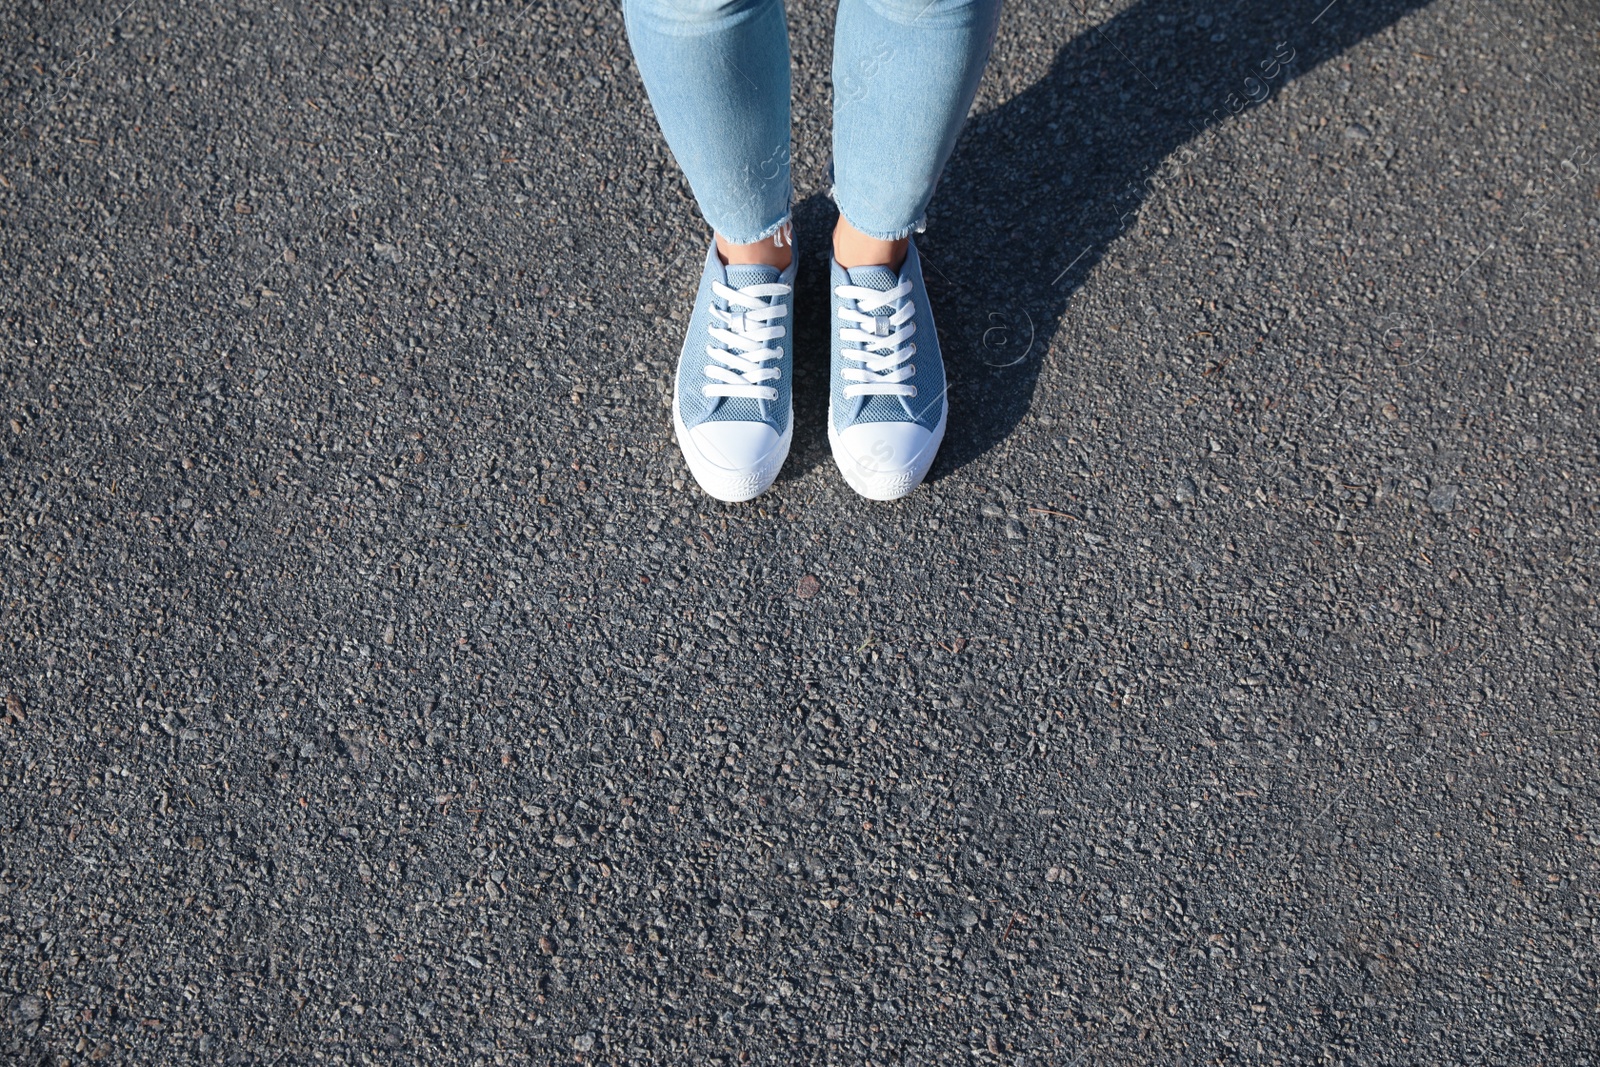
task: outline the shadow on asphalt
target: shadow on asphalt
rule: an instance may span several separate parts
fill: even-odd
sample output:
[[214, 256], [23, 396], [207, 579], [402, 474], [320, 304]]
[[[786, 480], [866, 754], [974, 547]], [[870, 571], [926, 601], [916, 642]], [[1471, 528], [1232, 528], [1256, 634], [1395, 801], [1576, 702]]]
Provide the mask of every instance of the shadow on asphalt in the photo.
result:
[[[1256, 0], [1214, 6], [1186, 0], [1146, 0], [1075, 37], [1059, 51], [1048, 75], [1014, 98], [970, 122], [954, 152], [930, 212], [929, 232], [920, 240], [952, 388], [952, 425], [929, 479], [934, 482], [981, 457], [1012, 432], [1031, 405], [1045, 353], [1068, 310], [1074, 293], [1117, 237], [1135, 223], [1145, 199], [1205, 156], [1205, 141], [1234, 114], [1272, 104], [1281, 87], [1427, 4], [1425, 0], [1317, 0], [1311, 3]], [[786, 476], [799, 477], [827, 456], [824, 427], [826, 365], [796, 367], [796, 404], [810, 397], [816, 410], [796, 411], [797, 432]], [[834, 213], [824, 195], [813, 195], [795, 208], [801, 248], [827, 248]], [[827, 352], [827, 321], [819, 302], [802, 306], [796, 334], [812, 339], [796, 352]], [[825, 291], [826, 255], [806, 255], [802, 291]], [[1249, 183], [1256, 175], [1240, 172], [1236, 180]]]

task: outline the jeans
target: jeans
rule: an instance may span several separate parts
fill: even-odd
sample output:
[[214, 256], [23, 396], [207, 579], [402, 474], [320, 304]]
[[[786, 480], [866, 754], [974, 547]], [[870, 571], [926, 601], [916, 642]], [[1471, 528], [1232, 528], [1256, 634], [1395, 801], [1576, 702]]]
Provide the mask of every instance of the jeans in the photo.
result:
[[[622, 0], [630, 45], [665, 138], [690, 183], [704, 217], [725, 240], [744, 245], [770, 237], [788, 221], [793, 196], [790, 174], [790, 57], [782, 0]], [[834, 47], [833, 197], [846, 221], [869, 236], [893, 241], [920, 230], [928, 203], [974, 97], [998, 24], [1001, 0], [839, 0]]]

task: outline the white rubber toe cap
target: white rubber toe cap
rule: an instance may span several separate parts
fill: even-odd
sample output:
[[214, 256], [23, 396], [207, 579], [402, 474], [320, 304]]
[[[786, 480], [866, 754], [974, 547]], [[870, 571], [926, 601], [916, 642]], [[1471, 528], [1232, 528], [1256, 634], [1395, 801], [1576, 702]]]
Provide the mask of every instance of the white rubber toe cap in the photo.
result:
[[902, 422], [860, 423], [829, 435], [835, 459], [850, 486], [863, 496], [878, 500], [893, 500], [908, 494], [922, 481], [931, 465], [943, 436], [943, 421], [932, 431], [914, 423]]
[[687, 429], [678, 423], [679, 440], [692, 474], [705, 493], [717, 499], [729, 502], [749, 500], [770, 488], [786, 457], [790, 439], [788, 433], [781, 435], [765, 423], [740, 421], [722, 421], [701, 424]]
[[736, 421], [701, 423], [689, 430], [690, 440], [704, 460], [729, 473], [743, 472], [763, 465], [765, 461], [779, 445], [780, 435], [765, 423]]

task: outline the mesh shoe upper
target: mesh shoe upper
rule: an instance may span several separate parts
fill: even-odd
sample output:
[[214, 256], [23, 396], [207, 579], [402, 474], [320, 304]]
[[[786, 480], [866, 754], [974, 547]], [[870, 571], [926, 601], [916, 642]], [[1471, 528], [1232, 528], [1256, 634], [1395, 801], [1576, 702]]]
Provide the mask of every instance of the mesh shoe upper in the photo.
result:
[[[944, 411], [946, 382], [940, 349], [915, 242], [909, 245], [906, 260], [898, 273], [883, 266], [846, 269], [833, 262], [830, 301], [832, 307], [831, 410], [836, 431], [860, 423], [891, 422], [913, 422], [931, 431], [938, 425]], [[916, 371], [904, 382], [916, 387], [916, 396], [874, 395], [847, 397], [844, 392], [852, 383], [843, 376], [845, 368], [862, 366], [861, 360], [847, 358], [859, 345], [841, 340], [840, 327], [849, 325], [839, 315], [840, 306], [854, 308], [855, 302], [840, 298], [834, 290], [843, 284], [886, 292], [909, 280], [912, 286], [904, 300], [913, 303], [914, 351], [908, 362]], [[883, 308], [878, 315], [894, 309]]]
[[[745, 421], [766, 423], [781, 435], [787, 431], [791, 414], [793, 347], [793, 290], [797, 260], [781, 273], [773, 267], [756, 265], [723, 265], [712, 243], [708, 253], [678, 367], [677, 400], [680, 417], [687, 428], [714, 421]], [[703, 387], [716, 383], [706, 372], [707, 365], [718, 365], [705, 349], [718, 344], [710, 331], [722, 323], [708, 309], [729, 310], [728, 302], [716, 295], [712, 287], [717, 281], [736, 289], [767, 283], [780, 283], [790, 286], [789, 296], [770, 298], [788, 303], [789, 314], [771, 321], [784, 328], [782, 337], [768, 343], [783, 354], [766, 364], [778, 370], [778, 377], [765, 383], [777, 391], [774, 400], [732, 396], [704, 396]]]

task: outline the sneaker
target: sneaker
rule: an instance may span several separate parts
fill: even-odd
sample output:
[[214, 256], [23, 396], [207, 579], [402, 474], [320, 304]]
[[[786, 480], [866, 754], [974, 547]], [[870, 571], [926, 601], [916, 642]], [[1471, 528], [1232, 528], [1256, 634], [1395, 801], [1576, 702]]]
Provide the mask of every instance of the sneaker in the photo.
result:
[[832, 349], [829, 439], [835, 461], [851, 487], [869, 499], [892, 500], [907, 495], [923, 480], [941, 443], [946, 427], [945, 378], [938, 340], [914, 241], [899, 272], [880, 265], [846, 269], [832, 262]]
[[785, 271], [762, 265], [723, 265], [712, 242], [678, 367], [673, 408], [676, 437], [695, 480], [709, 496], [732, 503], [752, 499], [771, 486], [788, 454], [792, 436], [791, 397], [792, 365], [792, 298], [798, 254]]

